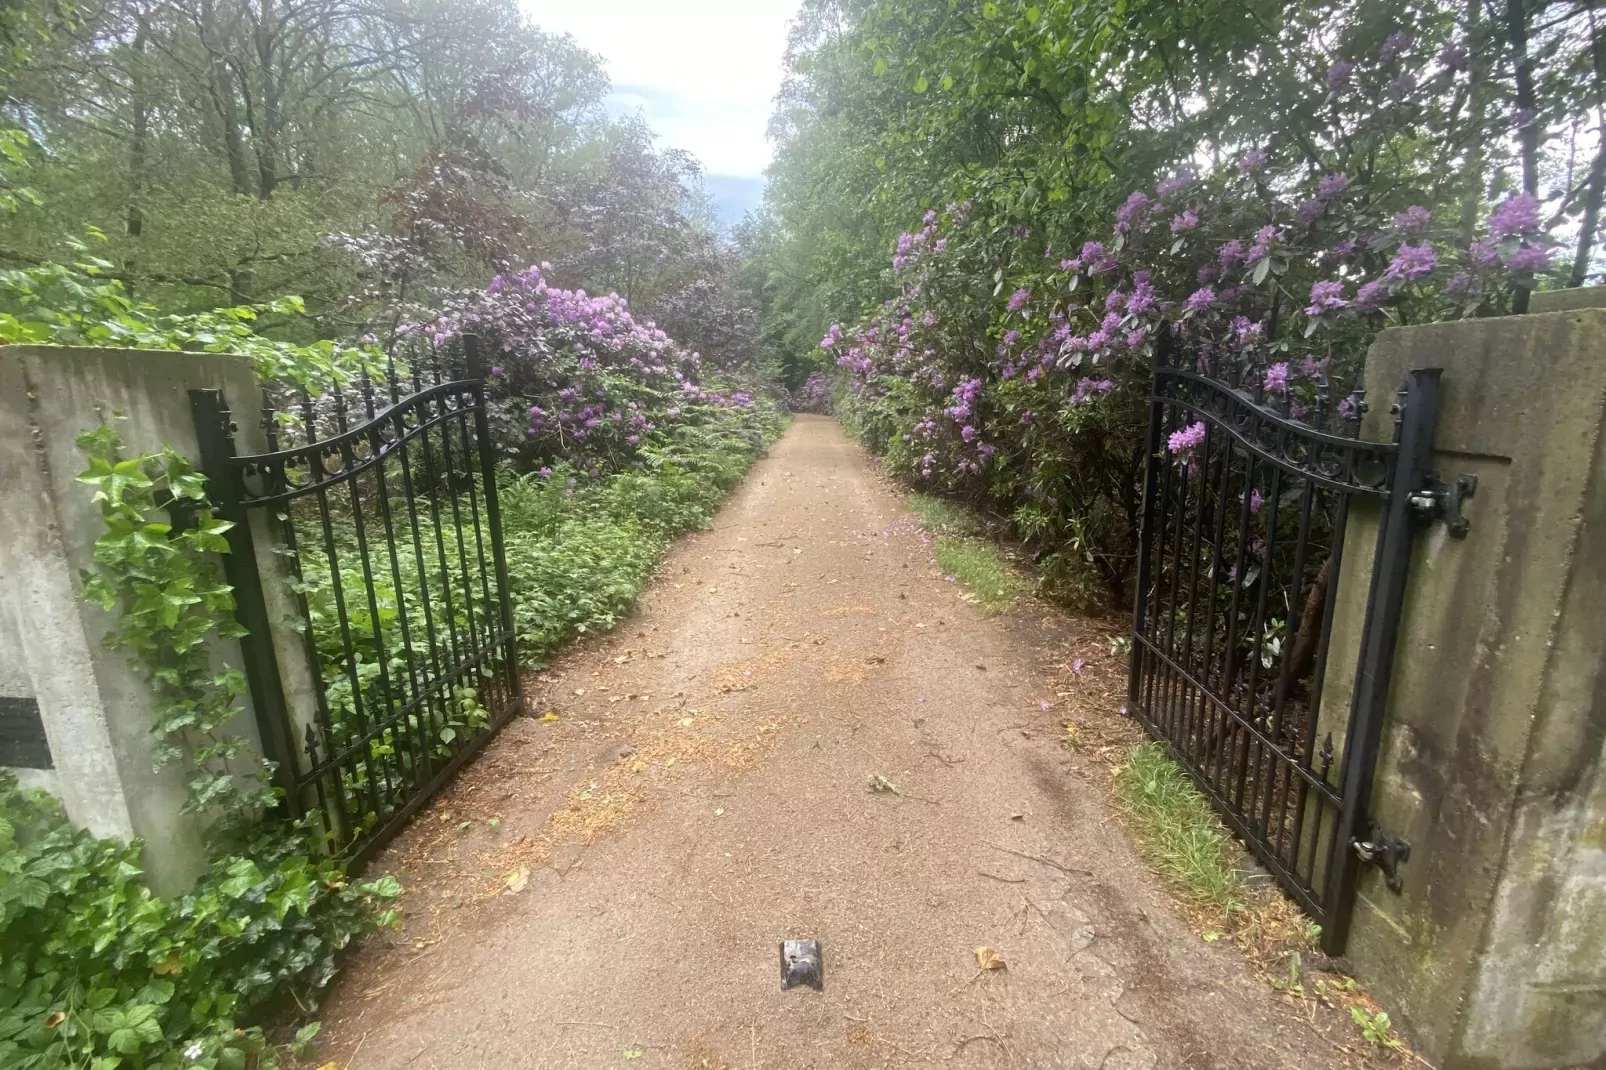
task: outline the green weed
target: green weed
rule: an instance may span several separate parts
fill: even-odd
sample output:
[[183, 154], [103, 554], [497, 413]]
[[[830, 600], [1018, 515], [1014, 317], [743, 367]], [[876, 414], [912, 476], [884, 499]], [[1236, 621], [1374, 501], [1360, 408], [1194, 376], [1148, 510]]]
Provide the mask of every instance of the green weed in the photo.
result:
[[1001, 613], [1012, 609], [1024, 585], [1006, 563], [998, 549], [989, 542], [972, 538], [943, 537], [938, 540], [935, 549], [936, 558], [942, 570], [966, 585], [984, 610], [990, 613]]
[[985, 527], [974, 514], [963, 506], [946, 499], [920, 493], [910, 493], [905, 500], [905, 504], [917, 517], [925, 528], [939, 534], [954, 535], [978, 535]]
[[1225, 831], [1208, 799], [1196, 788], [1186, 772], [1172, 760], [1161, 745], [1151, 742], [1133, 746], [1125, 765], [1118, 771], [1114, 785], [1121, 803], [1136, 825], [1140, 848], [1160, 875], [1186, 900], [1195, 905], [1226, 913], [1238, 910], [1242, 897], [1242, 881], [1228, 851]]
[[1349, 1008], [1352, 1019], [1360, 1029], [1366, 1040], [1379, 1047], [1389, 1049], [1396, 1049], [1401, 1047], [1403, 1043], [1393, 1032], [1390, 1016], [1385, 1012], [1380, 1011], [1373, 1013], [1358, 1005], [1353, 1005]]

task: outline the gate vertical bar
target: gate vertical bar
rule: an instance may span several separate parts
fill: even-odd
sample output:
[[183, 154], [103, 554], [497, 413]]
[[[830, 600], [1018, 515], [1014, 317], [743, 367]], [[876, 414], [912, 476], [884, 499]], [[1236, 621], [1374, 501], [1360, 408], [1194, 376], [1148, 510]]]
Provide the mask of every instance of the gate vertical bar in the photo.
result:
[[1341, 954], [1347, 941], [1360, 860], [1353, 846], [1368, 817], [1370, 792], [1381, 740], [1414, 536], [1412, 497], [1424, 486], [1431, 463], [1439, 410], [1441, 368], [1408, 371], [1400, 395], [1396, 423], [1397, 456], [1380, 526], [1350, 720], [1341, 769], [1342, 800], [1329, 859], [1325, 900], [1331, 906], [1323, 935], [1323, 949], [1330, 955]]
[[291, 817], [301, 817], [304, 810], [297, 786], [297, 742], [283, 687], [249, 521], [243, 502], [240, 471], [234, 463], [233, 419], [220, 390], [213, 389], [189, 390], [200, 455], [201, 468], [207, 479], [207, 492], [219, 516], [233, 525], [225, 534], [230, 553], [222, 555], [224, 574], [233, 591], [236, 621], [249, 633], [240, 642], [249, 692], [265, 755], [274, 765], [274, 781], [282, 791], [282, 805]]
[[1152, 577], [1150, 553], [1156, 516], [1155, 499], [1158, 489], [1158, 475], [1155, 458], [1161, 447], [1161, 439], [1164, 423], [1164, 404], [1160, 393], [1159, 370], [1168, 360], [1171, 348], [1171, 334], [1166, 330], [1160, 337], [1156, 352], [1156, 371], [1152, 377], [1148, 432], [1145, 441], [1144, 469], [1145, 475], [1138, 536], [1138, 569], [1135, 584], [1133, 628], [1133, 640], [1130, 653], [1128, 709], [1134, 712], [1140, 708], [1140, 691], [1145, 648], [1141, 638], [1145, 632], [1148, 590]]
[[506, 683], [510, 690], [510, 716], [525, 712], [509, 579], [507, 570], [496, 480], [495, 450], [489, 424], [483, 371], [477, 335], [467, 334], [464, 338], [465, 360], [468, 374], [474, 384], [475, 426], [480, 464], [486, 499], [486, 517], [491, 540], [499, 605], [499, 619], [504, 641], [503, 657], [505, 665]]

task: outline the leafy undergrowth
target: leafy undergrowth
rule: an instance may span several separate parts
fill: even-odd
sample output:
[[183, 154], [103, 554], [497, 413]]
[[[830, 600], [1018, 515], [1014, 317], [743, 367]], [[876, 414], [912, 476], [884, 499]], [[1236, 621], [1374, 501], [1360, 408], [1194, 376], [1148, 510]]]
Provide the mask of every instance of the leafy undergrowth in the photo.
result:
[[744, 409], [727, 409], [714, 424], [678, 427], [667, 444], [643, 451], [643, 466], [592, 480], [565, 466], [503, 480], [500, 495], [507, 561], [520, 649], [528, 663], [539, 665], [565, 641], [608, 630], [630, 611], [660, 557], [676, 535], [707, 527], [720, 504], [761, 452], [780, 435], [786, 420], [773, 406], [762, 404]]

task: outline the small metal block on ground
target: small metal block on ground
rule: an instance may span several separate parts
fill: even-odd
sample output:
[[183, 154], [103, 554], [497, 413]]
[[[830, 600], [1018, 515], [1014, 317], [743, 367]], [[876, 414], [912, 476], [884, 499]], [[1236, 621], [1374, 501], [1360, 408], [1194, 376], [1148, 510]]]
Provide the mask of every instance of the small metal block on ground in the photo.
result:
[[823, 991], [823, 963], [820, 945], [817, 940], [807, 939], [803, 940], [784, 940], [780, 946], [781, 970], [781, 987], [783, 991], [802, 986], [811, 987], [817, 991]]

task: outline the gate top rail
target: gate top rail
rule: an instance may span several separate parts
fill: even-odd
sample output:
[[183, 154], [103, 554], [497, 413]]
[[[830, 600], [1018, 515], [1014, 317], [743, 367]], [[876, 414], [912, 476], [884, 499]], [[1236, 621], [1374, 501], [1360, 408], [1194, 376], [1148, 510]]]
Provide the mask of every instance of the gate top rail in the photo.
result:
[[1389, 491], [1389, 475], [1398, 450], [1396, 443], [1373, 442], [1331, 433], [1276, 411], [1223, 381], [1193, 371], [1175, 367], [1157, 366], [1154, 372], [1152, 402], [1176, 405], [1206, 418], [1263, 461], [1296, 476], [1307, 478], [1332, 490], [1387, 498]]
[[[265, 477], [267, 485], [254, 491], [247, 482], [243, 496], [245, 503], [252, 506], [280, 504], [333, 484], [351, 479], [379, 463], [410, 440], [452, 417], [472, 418], [472, 408], [482, 387], [476, 380], [458, 380], [429, 387], [388, 406], [360, 425], [325, 438], [319, 438], [301, 445], [260, 454], [232, 457], [228, 463], [246, 477]], [[433, 414], [423, 417], [431, 401], [468, 398], [468, 404], [452, 409], [441, 404]], [[306, 482], [292, 482], [287, 470], [304, 466], [312, 477]], [[323, 459], [340, 453], [343, 463], [339, 469], [329, 470]], [[358, 457], [353, 447], [369, 445], [371, 453]], [[422, 418], [411, 424], [405, 422], [405, 417], [416, 410]]]

